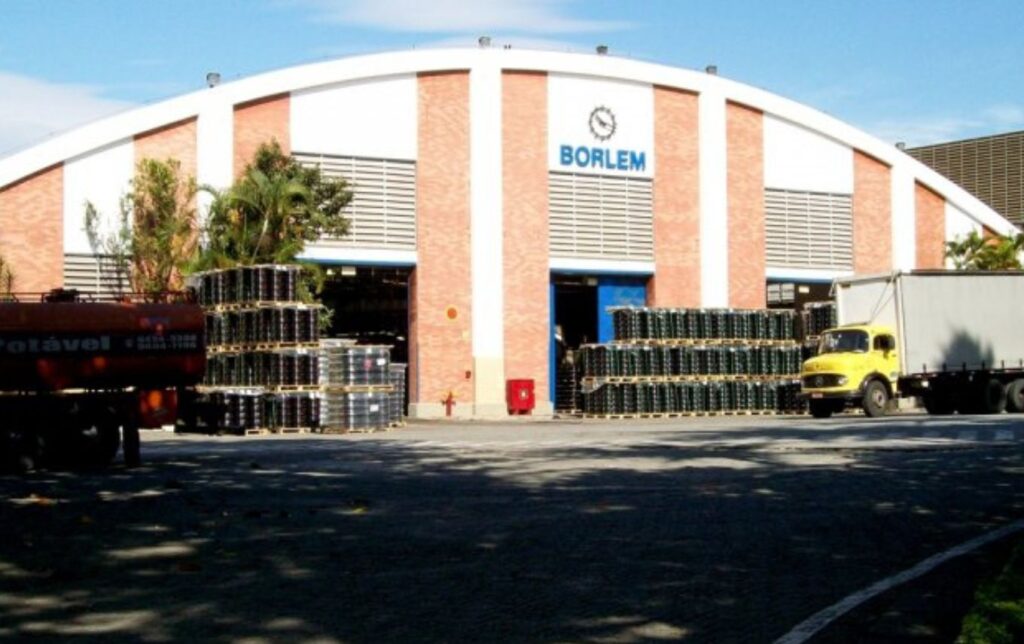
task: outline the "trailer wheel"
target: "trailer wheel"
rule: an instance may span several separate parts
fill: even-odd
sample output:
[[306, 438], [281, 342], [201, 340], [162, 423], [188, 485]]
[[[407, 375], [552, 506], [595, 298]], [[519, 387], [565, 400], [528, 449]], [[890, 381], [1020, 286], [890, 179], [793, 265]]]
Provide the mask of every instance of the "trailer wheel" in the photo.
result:
[[1002, 413], [1006, 406], [1007, 402], [1007, 392], [1003, 384], [998, 380], [993, 378], [986, 381], [979, 386], [976, 393], [977, 405], [981, 414], [997, 414]]
[[90, 469], [106, 467], [112, 463], [120, 447], [121, 438], [116, 416], [109, 410], [100, 408], [86, 409], [79, 408], [73, 412], [59, 432], [53, 434], [49, 448], [50, 461], [54, 467], [69, 469]]
[[1020, 413], [1024, 412], [1024, 378], [1020, 378], [1012, 381], [1006, 386], [1006, 407], [1007, 411], [1015, 413]]
[[926, 410], [930, 415], [948, 415], [953, 414], [956, 409], [956, 400], [947, 392], [933, 392], [923, 396], [923, 403]]
[[42, 438], [34, 431], [16, 427], [0, 432], [0, 473], [8, 473], [21, 474], [29, 472], [35, 469], [41, 464], [43, 449]]
[[889, 391], [887, 386], [881, 380], [872, 380], [866, 387], [862, 403], [862, 407], [866, 415], [870, 417], [880, 417], [885, 415], [887, 406], [889, 399]]

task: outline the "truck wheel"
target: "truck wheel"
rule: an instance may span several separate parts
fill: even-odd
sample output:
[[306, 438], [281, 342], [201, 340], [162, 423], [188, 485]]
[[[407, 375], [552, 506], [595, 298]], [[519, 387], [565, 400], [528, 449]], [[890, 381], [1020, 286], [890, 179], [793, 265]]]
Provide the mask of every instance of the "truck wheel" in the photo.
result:
[[834, 407], [831, 400], [809, 400], [808, 402], [810, 414], [815, 418], [823, 419], [831, 417], [834, 412]]
[[1008, 412], [1019, 413], [1024, 412], [1024, 378], [1020, 378], [1012, 381], [1006, 386], [1006, 408]]
[[880, 380], [871, 380], [865, 389], [862, 405], [865, 414], [870, 417], [880, 417], [885, 415], [887, 404], [889, 400], [889, 391], [886, 385]]
[[1007, 402], [1007, 392], [1003, 384], [998, 380], [993, 378], [981, 384], [976, 393], [979, 412], [983, 414], [999, 414], [1005, 409]]
[[932, 415], [949, 415], [954, 413], [956, 406], [953, 397], [944, 393], [934, 392], [924, 396], [922, 401], [927, 412]]
[[41, 464], [42, 456], [42, 439], [35, 432], [18, 428], [14, 428], [0, 433], [0, 473], [8, 473], [21, 474], [29, 472], [35, 469]]

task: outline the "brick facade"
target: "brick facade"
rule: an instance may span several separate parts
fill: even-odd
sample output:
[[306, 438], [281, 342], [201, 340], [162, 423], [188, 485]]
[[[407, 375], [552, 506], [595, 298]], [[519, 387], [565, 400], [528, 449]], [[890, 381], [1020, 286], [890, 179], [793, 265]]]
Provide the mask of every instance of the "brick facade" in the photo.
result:
[[504, 337], [505, 378], [531, 378], [535, 380], [535, 392], [539, 403], [549, 399], [548, 367], [550, 342], [548, 183], [547, 160], [547, 108], [547, 77], [545, 73], [504, 72], [502, 82], [502, 135], [503, 205]]
[[134, 155], [136, 163], [144, 159], [152, 159], [162, 161], [169, 159], [175, 159], [181, 164], [181, 178], [196, 177], [197, 171], [197, 119], [193, 118], [134, 136]]
[[944, 267], [945, 261], [945, 202], [943, 198], [922, 184], [915, 182], [916, 269], [940, 269]]
[[14, 290], [21, 292], [44, 292], [63, 285], [63, 164], [39, 172], [13, 184], [0, 188], [0, 254], [15, 275]]
[[739, 308], [763, 308], [766, 304], [766, 288], [763, 115], [760, 111], [730, 102], [726, 106], [728, 234], [729, 306]]
[[418, 75], [418, 146], [416, 208], [417, 217], [418, 261], [410, 287], [410, 328], [409, 339], [410, 399], [413, 404], [438, 404], [451, 389], [460, 405], [473, 401], [473, 382], [465, 376], [472, 371], [472, 342], [470, 218], [469, 72], [444, 72]]
[[867, 274], [891, 271], [893, 265], [891, 199], [891, 170], [887, 165], [854, 149], [853, 237], [854, 269], [855, 274]]
[[654, 104], [655, 172], [653, 182], [653, 221], [655, 272], [648, 286], [648, 305], [664, 307], [699, 307], [701, 300], [699, 153], [698, 128], [698, 100], [695, 94], [665, 87], [654, 87]]
[[240, 175], [261, 144], [277, 139], [284, 154], [290, 154], [290, 98], [288, 94], [281, 94], [238, 105], [234, 107], [233, 170], [234, 177]]

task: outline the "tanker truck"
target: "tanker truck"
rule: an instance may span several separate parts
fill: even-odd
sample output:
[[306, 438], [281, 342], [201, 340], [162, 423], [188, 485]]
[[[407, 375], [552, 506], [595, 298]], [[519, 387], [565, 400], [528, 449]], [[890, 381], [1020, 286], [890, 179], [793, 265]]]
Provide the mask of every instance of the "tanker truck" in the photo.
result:
[[105, 466], [114, 460], [122, 443], [126, 465], [139, 463], [139, 428], [173, 424], [179, 395], [201, 381], [206, 366], [203, 309], [183, 295], [162, 297], [160, 301], [121, 298], [117, 301], [87, 301], [76, 292], [57, 290], [29, 301], [23, 295], [0, 302], [0, 470], [29, 470], [39, 466], [79, 468]]
[[821, 333], [817, 355], [802, 364], [801, 391], [813, 416], [824, 419], [849, 407], [861, 407], [869, 417], [884, 415], [898, 397], [916, 397], [930, 414], [1024, 412], [1024, 272], [966, 272], [933, 270], [905, 272], [836, 280], [832, 286], [839, 326]]

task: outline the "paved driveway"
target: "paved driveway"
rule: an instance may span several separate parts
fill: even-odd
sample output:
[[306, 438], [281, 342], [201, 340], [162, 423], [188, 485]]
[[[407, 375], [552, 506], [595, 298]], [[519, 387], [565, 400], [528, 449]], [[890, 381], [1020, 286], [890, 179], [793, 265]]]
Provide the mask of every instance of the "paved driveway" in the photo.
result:
[[913, 416], [877, 421], [859, 417], [824, 420], [749, 417], [676, 421], [421, 424], [386, 434], [333, 437], [215, 438], [150, 434], [145, 437], [143, 469], [92, 474], [42, 474], [0, 480], [0, 637], [31, 634], [56, 639], [72, 635], [99, 641], [525, 641], [637, 641], [770, 642], [816, 611], [856, 590], [960, 542], [1024, 516], [1024, 425], [1019, 417], [935, 419]]

